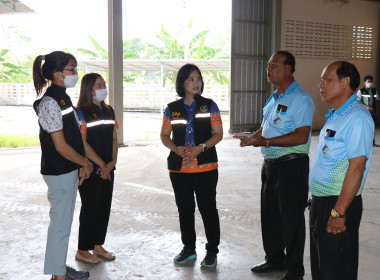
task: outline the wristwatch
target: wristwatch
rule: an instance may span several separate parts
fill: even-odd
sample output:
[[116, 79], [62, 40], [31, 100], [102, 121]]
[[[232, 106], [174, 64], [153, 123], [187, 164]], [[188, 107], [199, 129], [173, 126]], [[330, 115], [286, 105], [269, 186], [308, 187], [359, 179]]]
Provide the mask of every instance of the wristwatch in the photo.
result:
[[266, 140], [266, 144], [265, 147], [267, 148], [271, 147], [270, 146], [269, 140]]
[[335, 210], [333, 208], [331, 211], [331, 216], [334, 218], [345, 218], [346, 215], [345, 214], [341, 214]]
[[207, 145], [203, 143], [202, 143], [199, 145], [203, 147], [203, 152], [207, 151]]

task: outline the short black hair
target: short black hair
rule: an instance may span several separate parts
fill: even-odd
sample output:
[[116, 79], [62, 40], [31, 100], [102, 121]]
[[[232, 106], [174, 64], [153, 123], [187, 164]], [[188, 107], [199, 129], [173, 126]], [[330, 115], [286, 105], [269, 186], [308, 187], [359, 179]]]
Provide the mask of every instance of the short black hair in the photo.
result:
[[373, 81], [373, 76], [369, 75], [367, 75], [365, 76], [363, 81], [365, 82], [369, 79]]
[[185, 95], [184, 83], [187, 78], [189, 77], [192, 72], [196, 70], [199, 74], [201, 79], [202, 79], [202, 85], [199, 94], [200, 94], [200, 96], [203, 91], [204, 87], [203, 78], [200, 70], [196, 65], [192, 64], [184, 64], [179, 70], [177, 74], [176, 81], [176, 90], [177, 94], [181, 97], [184, 97]]
[[355, 65], [349, 62], [345, 61], [338, 61], [341, 65], [337, 68], [336, 72], [338, 79], [339, 80], [344, 79], [342, 78], [349, 77], [350, 79], [350, 86], [353, 91], [357, 91], [356, 90], [360, 84], [360, 75]]
[[293, 54], [287, 51], [277, 51], [276, 54], [279, 54], [285, 56], [285, 58], [286, 58], [284, 62], [286, 65], [290, 65], [291, 67], [291, 72], [294, 73], [295, 71], [295, 58]]

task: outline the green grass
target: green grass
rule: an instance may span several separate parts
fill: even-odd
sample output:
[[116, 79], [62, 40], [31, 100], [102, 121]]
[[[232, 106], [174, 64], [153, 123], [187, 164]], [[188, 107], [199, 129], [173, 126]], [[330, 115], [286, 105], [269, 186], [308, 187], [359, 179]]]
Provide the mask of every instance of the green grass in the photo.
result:
[[13, 148], [18, 147], [35, 146], [39, 146], [40, 144], [38, 135], [20, 134], [12, 134], [6, 133], [4, 134], [0, 134], [0, 148]]

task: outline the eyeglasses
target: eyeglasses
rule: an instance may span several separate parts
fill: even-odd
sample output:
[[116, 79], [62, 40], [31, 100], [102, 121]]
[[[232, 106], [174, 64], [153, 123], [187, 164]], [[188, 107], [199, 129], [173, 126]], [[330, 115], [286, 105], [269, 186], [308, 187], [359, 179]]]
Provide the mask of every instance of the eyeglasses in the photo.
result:
[[78, 74], [78, 68], [73, 68], [75, 69], [64, 69], [62, 70], [71, 71], [74, 75], [75, 73]]

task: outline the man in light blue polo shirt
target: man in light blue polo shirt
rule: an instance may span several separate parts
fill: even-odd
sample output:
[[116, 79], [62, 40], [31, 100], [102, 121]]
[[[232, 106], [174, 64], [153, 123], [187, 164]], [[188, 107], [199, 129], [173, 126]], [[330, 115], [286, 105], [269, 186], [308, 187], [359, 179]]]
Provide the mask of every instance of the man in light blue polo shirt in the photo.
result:
[[361, 194], [368, 170], [372, 152], [372, 144], [374, 133], [374, 124], [370, 114], [358, 100], [354, 92], [360, 84], [360, 76], [355, 66], [347, 61], [335, 61], [326, 66], [323, 71], [319, 85], [322, 100], [334, 106], [326, 115], [326, 123], [320, 133], [316, 150], [313, 156], [309, 178], [310, 191], [313, 197], [310, 213], [310, 240], [311, 268], [313, 280], [324, 279], [333, 279], [356, 280], [358, 268], [358, 234], [362, 212], [362, 201]]
[[267, 78], [269, 82], [275, 85], [277, 90], [269, 98], [263, 110], [263, 121], [260, 129], [249, 138], [244, 136], [233, 136], [241, 140], [241, 147], [252, 145], [256, 147], [260, 146], [264, 160], [262, 171], [261, 210], [262, 237], [265, 254], [265, 262], [252, 267], [251, 271], [255, 273], [263, 273], [287, 269], [281, 280], [301, 279], [304, 274], [303, 258], [306, 230], [304, 214], [308, 193], [309, 153], [311, 129], [314, 107], [311, 97], [294, 79], [293, 74], [295, 70], [295, 59], [291, 53], [284, 51], [278, 51], [270, 58], [267, 68]]

